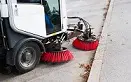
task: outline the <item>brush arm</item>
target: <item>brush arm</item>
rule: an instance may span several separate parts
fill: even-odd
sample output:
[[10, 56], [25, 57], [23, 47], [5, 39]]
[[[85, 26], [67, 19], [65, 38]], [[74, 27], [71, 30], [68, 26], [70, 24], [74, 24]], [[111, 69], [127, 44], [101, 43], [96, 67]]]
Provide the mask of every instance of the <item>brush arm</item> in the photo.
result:
[[[79, 22], [76, 24], [71, 24], [67, 25], [70, 27], [74, 27], [74, 29], [67, 29], [67, 31], [73, 31], [74, 33], [78, 32], [83, 33], [83, 37], [86, 39], [87, 39], [93, 36], [92, 33], [92, 28], [90, 28], [91, 26], [87, 21], [80, 17], [68, 17], [68, 19], [79, 19]], [[83, 31], [82, 32], [83, 26], [84, 25], [85, 26], [85, 30]], [[77, 34], [76, 36], [78, 36]], [[74, 35], [74, 37], [75, 37], [75, 36]]]
[[91, 25], [85, 20], [83, 18], [79, 17], [66, 17], [69, 19], [78, 19], [84, 23], [86, 29], [89, 29]]
[[67, 31], [75, 31], [79, 32], [84, 33], [84, 32], [78, 29], [67, 29]]

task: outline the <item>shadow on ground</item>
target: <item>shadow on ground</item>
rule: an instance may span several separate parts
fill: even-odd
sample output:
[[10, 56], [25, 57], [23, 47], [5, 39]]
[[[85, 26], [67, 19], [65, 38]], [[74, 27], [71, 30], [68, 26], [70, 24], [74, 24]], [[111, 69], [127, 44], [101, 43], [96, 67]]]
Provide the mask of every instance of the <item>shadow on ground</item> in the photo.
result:
[[[17, 70], [16, 71], [15, 67], [11, 67], [6, 65], [5, 62], [5, 60], [4, 59], [0, 59], [0, 82], [3, 82], [9, 79], [21, 76], [21, 75], [25, 75], [23, 74], [19, 74]], [[63, 66], [65, 63], [69, 63], [68, 62], [56, 63], [40, 62], [39, 65], [38, 64], [36, 68], [40, 68], [43, 64], [44, 65], [46, 69], [46, 65], [48, 65], [47, 68], [51, 68], [59, 66]]]
[[11, 68], [9, 67], [5, 64], [5, 60], [4, 59], [0, 59], [0, 74], [1, 78], [0, 76], [0, 82], [1, 82], [9, 78], [10, 78], [14, 77], [11, 75]]

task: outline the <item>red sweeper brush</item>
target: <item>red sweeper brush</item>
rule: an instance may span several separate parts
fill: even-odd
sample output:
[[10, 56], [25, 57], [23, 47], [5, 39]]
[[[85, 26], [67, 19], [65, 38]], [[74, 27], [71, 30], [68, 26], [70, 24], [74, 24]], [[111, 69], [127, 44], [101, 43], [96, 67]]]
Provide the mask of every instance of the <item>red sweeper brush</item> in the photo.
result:
[[78, 36], [73, 42], [73, 46], [78, 49], [87, 51], [96, 50], [98, 46], [99, 42], [95, 37], [95, 35], [93, 35], [92, 31], [91, 33], [91, 28], [89, 28], [85, 30], [82, 35]]
[[46, 52], [42, 54], [41, 61], [53, 63], [57, 63], [69, 61], [73, 59], [73, 56], [71, 52], [66, 48], [61, 46], [64, 39], [65, 39], [66, 35], [64, 33], [59, 37], [52, 38], [51, 42], [49, 44], [45, 45], [46, 51]]
[[46, 62], [57, 63], [69, 61], [73, 59], [74, 58], [72, 54], [68, 49], [63, 47], [63, 50], [59, 51], [46, 52], [44, 53], [43, 54], [41, 58], [41, 60]]
[[76, 38], [73, 42], [73, 46], [78, 49], [87, 51], [94, 50], [96, 49], [99, 43], [99, 41], [98, 40], [90, 41], [85, 41], [81, 40], [78, 38]]
[[[96, 39], [95, 35], [93, 35], [92, 29], [89, 27], [91, 26], [88, 22], [83, 19], [79, 17], [69, 17], [67, 18], [74, 19], [79, 19], [80, 20], [77, 25], [76, 25], [74, 29], [69, 29], [67, 30], [72, 31], [77, 32], [75, 31], [83, 33], [75, 39], [72, 44], [73, 44], [74, 47], [81, 50], [87, 50], [85, 51], [95, 50], [97, 47], [99, 43], [100, 42]], [[82, 31], [83, 25], [84, 23], [85, 29], [86, 30]], [[82, 20], [83, 23], [81, 23]]]

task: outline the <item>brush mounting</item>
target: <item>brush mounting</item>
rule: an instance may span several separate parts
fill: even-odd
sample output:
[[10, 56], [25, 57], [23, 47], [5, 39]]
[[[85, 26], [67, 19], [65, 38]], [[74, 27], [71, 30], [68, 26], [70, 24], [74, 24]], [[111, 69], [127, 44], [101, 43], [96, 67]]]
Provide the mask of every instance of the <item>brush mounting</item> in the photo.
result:
[[50, 39], [48, 44], [44, 45], [46, 46], [46, 51], [51, 51], [49, 52], [55, 51], [59, 51], [63, 50], [62, 46], [61, 46], [63, 42], [66, 37], [66, 35], [67, 34], [63, 33], [61, 35]]
[[[95, 38], [95, 34], [94, 36], [92, 30], [94, 28], [90, 28], [91, 26], [88, 22], [83, 19], [79, 17], [67, 17], [70, 19], [79, 19], [79, 22], [76, 24], [71, 24], [67, 25], [70, 27], [74, 27], [74, 29], [66, 29], [69, 31], [73, 31], [73, 33], [79, 32], [82, 33], [80, 36], [77, 37], [80, 39], [86, 41], [91, 41], [97, 38]], [[85, 28], [83, 32], [83, 27], [85, 27]]]

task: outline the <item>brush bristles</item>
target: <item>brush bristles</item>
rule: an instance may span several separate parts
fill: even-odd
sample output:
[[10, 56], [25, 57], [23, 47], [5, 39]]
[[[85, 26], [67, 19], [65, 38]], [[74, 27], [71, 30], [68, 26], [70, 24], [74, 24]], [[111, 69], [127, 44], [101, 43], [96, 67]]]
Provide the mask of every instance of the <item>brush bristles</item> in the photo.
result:
[[69, 50], [63, 50], [65, 51], [53, 52], [47, 52], [42, 54], [41, 61], [47, 62], [56, 63], [64, 62], [72, 60], [74, 58], [72, 54]]
[[82, 41], [77, 38], [73, 41], [73, 46], [78, 49], [87, 51], [96, 50], [98, 46], [99, 42], [98, 40], [92, 41], [93, 42]]

